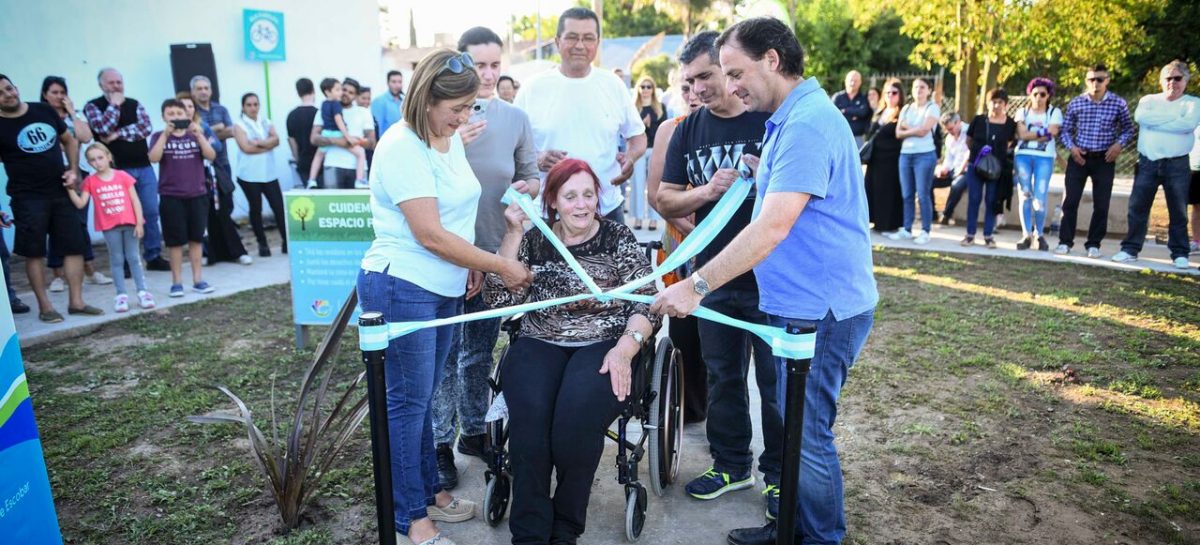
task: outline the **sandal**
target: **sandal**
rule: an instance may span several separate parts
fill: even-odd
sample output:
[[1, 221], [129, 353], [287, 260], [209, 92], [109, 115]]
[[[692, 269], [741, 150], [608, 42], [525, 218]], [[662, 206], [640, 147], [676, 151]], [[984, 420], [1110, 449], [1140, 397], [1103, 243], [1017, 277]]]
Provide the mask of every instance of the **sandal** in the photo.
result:
[[90, 305], [86, 305], [81, 309], [68, 308], [68, 315], [85, 315], [96, 316], [105, 314], [103, 310]]
[[652, 231], [656, 231], [658, 226], [657, 221], [655, 220], [651, 220], [648, 226], [648, 230]]
[[60, 313], [56, 311], [49, 311], [45, 312], [40, 312], [38, 316], [39, 320], [45, 323], [52, 324], [56, 323], [60, 323], [64, 321], [64, 317]]
[[638, 219], [640, 220], [635, 220], [633, 227], [633, 229], [638, 230], [643, 229], [642, 220]]

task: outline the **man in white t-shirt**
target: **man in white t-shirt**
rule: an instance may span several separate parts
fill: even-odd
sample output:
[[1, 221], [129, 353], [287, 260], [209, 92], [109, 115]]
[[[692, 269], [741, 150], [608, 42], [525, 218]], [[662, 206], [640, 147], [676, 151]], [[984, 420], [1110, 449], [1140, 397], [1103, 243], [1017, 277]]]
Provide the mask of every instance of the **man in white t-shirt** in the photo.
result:
[[[623, 82], [610, 72], [591, 67], [600, 46], [600, 24], [597, 15], [587, 8], [570, 8], [559, 17], [556, 44], [562, 56], [562, 63], [557, 70], [544, 73], [527, 82], [513, 103], [528, 114], [532, 125], [535, 145], [539, 151], [538, 166], [543, 175], [565, 157], [584, 159], [602, 181], [600, 212], [611, 220], [623, 222], [621, 185], [631, 176], [634, 163], [645, 153], [647, 146], [645, 127]], [[627, 151], [618, 153], [617, 144], [619, 137], [627, 141]]]
[[[323, 181], [319, 187], [325, 188], [352, 189], [356, 187], [356, 158], [348, 149], [349, 145], [344, 138], [336, 138], [332, 139], [321, 136], [323, 122], [319, 109], [315, 114], [310, 138], [314, 146], [332, 146], [326, 153], [323, 165]], [[369, 110], [357, 105], [356, 98], [362, 86], [353, 78], [346, 78], [343, 82], [343, 94], [341, 100], [343, 108], [342, 116], [350, 135], [363, 137], [367, 140], [362, 145], [367, 150], [373, 150], [376, 143], [373, 116]]]

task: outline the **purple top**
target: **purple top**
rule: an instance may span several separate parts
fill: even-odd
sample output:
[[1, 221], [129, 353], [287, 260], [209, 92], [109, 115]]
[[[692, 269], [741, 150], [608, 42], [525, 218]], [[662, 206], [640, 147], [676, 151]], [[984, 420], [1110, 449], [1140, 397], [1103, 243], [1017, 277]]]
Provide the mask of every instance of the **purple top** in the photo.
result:
[[[200, 146], [192, 134], [188, 133], [183, 136], [168, 135], [159, 167], [159, 195], [178, 198], [191, 198], [207, 195], [204, 160]], [[162, 131], [151, 135], [150, 146], [153, 147], [162, 136]]]

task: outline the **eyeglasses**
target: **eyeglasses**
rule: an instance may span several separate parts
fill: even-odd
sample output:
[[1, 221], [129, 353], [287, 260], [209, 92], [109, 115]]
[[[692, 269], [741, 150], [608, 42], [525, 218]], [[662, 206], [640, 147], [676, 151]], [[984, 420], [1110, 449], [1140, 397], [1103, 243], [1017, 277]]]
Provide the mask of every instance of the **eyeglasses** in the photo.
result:
[[475, 62], [470, 54], [466, 52], [463, 52], [458, 55], [448, 58], [439, 71], [439, 74], [447, 70], [454, 74], [460, 74], [469, 69], [474, 69]]
[[640, 85], [640, 88], [644, 90], [650, 90], [654, 88], [654, 86], [650, 85]]
[[1164, 78], [1165, 81], [1172, 82], [1172, 83], [1179, 82], [1184, 80], [1184, 77], [1180, 75], [1176, 75], [1172, 76], [1169, 76]]
[[1038, 97], [1048, 97], [1049, 95], [1048, 93], [1044, 92], [1034, 92], [1031, 96]]
[[1103, 76], [1105, 77], [1093, 77], [1087, 78], [1088, 83], [1089, 82], [1098, 83], [1106, 81], [1108, 79], [1107, 76]]
[[591, 34], [587, 34], [582, 36], [571, 34], [561, 36], [561, 39], [565, 45], [572, 46], [581, 42], [586, 46], [592, 46], [598, 43], [599, 39], [598, 36]]

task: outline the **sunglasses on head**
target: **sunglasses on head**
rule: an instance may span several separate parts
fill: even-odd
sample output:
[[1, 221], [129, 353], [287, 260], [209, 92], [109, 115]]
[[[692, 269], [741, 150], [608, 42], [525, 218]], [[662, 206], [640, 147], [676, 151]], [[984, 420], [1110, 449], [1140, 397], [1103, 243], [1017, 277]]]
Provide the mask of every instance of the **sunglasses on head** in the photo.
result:
[[469, 53], [463, 52], [458, 55], [448, 58], [443, 65], [439, 73], [448, 70], [454, 74], [460, 74], [469, 69], [474, 69], [475, 62]]
[[1169, 76], [1164, 78], [1166, 81], [1174, 83], [1175, 82], [1179, 82], [1184, 80], [1183, 76], [1179, 75], [1172, 75], [1174, 76]]

